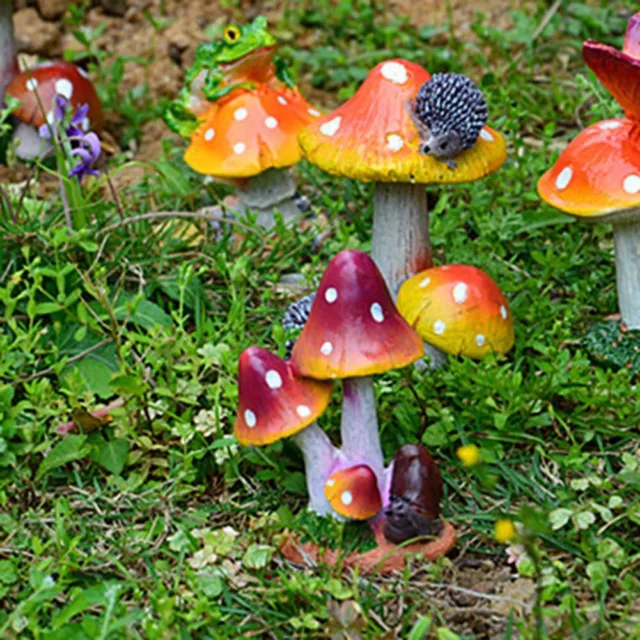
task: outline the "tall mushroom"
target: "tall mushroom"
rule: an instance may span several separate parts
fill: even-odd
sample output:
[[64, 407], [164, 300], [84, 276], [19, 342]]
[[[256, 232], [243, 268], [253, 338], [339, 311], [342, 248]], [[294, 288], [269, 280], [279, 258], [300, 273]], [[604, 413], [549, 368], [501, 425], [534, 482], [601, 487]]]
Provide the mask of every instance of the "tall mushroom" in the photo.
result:
[[498, 286], [487, 274], [473, 266], [465, 265], [446, 265], [425, 270], [402, 284], [396, 303], [401, 314], [426, 342], [449, 354], [457, 354], [479, 359], [492, 351], [505, 355], [514, 344], [514, 330], [508, 303]]
[[394, 297], [401, 282], [432, 265], [425, 183], [463, 183], [479, 179], [498, 169], [506, 157], [505, 143], [501, 136], [488, 126], [483, 128], [475, 145], [456, 157], [456, 168], [450, 168], [447, 163], [421, 153], [419, 132], [411, 117], [408, 105], [417, 95], [422, 85], [430, 79], [430, 74], [419, 65], [402, 59], [384, 61], [375, 66], [353, 97], [334, 111], [308, 126], [300, 135], [300, 143], [305, 155], [313, 164], [330, 173], [360, 180], [375, 182], [375, 192], [372, 254]]
[[234, 432], [240, 444], [257, 446], [266, 445], [291, 436], [303, 453], [309, 497], [309, 509], [323, 515], [331, 513], [331, 507], [324, 493], [324, 486], [328, 476], [341, 460], [341, 455], [315, 421], [325, 410], [330, 400], [331, 383], [297, 377], [290, 363], [284, 361], [277, 356], [259, 347], [250, 347], [241, 354], [239, 361], [239, 399], [238, 412], [234, 428]]
[[13, 30], [12, 9], [12, 0], [0, 0], [0, 107], [4, 101], [4, 90], [14, 75], [18, 73], [18, 68], [16, 54], [15, 42]]
[[585, 61], [624, 109], [627, 119], [615, 119], [603, 121], [590, 126], [576, 137], [559, 157], [555, 165], [542, 176], [538, 183], [538, 192], [545, 202], [586, 222], [608, 222], [613, 225], [618, 299], [622, 320], [629, 329], [640, 329], [640, 12], [629, 21], [622, 52], [606, 45], [590, 41], [584, 42], [583, 53]]
[[344, 393], [341, 429], [343, 452], [349, 460], [369, 465], [377, 477], [380, 490], [384, 496], [385, 477], [383, 457], [378, 430], [377, 414], [371, 376], [408, 365], [423, 354], [422, 340], [397, 311], [381, 274], [370, 256], [360, 251], [346, 250], [337, 254], [330, 262], [322, 278], [307, 321], [293, 349], [292, 363], [301, 375], [317, 379], [344, 379]]

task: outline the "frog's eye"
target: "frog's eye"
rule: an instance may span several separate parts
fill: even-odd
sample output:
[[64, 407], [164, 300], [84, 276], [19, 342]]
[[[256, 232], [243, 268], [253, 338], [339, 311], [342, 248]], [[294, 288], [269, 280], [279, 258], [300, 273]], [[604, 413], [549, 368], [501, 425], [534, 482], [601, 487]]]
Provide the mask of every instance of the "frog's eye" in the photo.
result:
[[237, 41], [241, 34], [240, 30], [237, 26], [231, 25], [225, 28], [224, 35], [225, 40], [229, 43], [233, 43]]

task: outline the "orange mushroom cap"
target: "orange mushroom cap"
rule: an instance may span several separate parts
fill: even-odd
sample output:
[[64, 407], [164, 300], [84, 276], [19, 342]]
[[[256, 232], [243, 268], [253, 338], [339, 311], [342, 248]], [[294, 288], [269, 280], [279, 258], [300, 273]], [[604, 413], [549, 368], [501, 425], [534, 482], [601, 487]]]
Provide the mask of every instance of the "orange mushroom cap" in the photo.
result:
[[267, 351], [258, 347], [251, 347], [243, 351], [239, 359], [239, 406], [234, 432], [239, 442], [245, 445], [266, 445], [295, 434], [309, 425], [324, 412], [330, 400], [331, 390], [331, 383], [299, 378], [295, 374], [290, 363]]
[[635, 211], [640, 205], [640, 122], [614, 119], [597, 123], [582, 131], [561, 154], [554, 166], [541, 177], [537, 186], [541, 198], [554, 207], [578, 217], [599, 219], [637, 215]]
[[407, 323], [397, 310], [390, 296], [383, 278], [371, 257], [364, 252], [344, 249], [331, 260], [322, 278], [307, 321], [295, 344], [292, 354], [292, 361], [298, 371], [303, 375], [319, 379], [357, 377], [371, 375], [406, 366], [424, 355], [423, 344], [418, 335]]
[[446, 163], [418, 152], [419, 134], [408, 113], [407, 102], [416, 96], [421, 86], [431, 78], [430, 74], [419, 65], [402, 59], [384, 61], [374, 67], [353, 97], [337, 109], [306, 128], [300, 135], [300, 144], [307, 158], [322, 169], [330, 173], [366, 181], [433, 183], [458, 183], [476, 180], [498, 169], [507, 156], [503, 138], [491, 128], [485, 126], [473, 147], [456, 156], [457, 167], [451, 170]]
[[481, 270], [469, 265], [446, 265], [425, 270], [405, 282], [400, 289], [397, 302], [398, 308], [404, 317], [417, 331], [424, 340], [449, 354], [458, 354], [473, 358], [481, 358], [492, 350], [505, 355], [514, 344], [514, 331], [508, 304], [495, 282]]
[[282, 168], [296, 164], [302, 158], [297, 139], [299, 133], [307, 124], [321, 116], [320, 112], [314, 108], [295, 90], [287, 88], [274, 88], [260, 83], [255, 89], [237, 90], [218, 101], [198, 117], [202, 122], [193, 134], [190, 145], [185, 154], [185, 161], [196, 171], [203, 174], [229, 178], [241, 178], [257, 175], [270, 168]]
[[26, 124], [37, 128], [43, 125], [54, 111], [56, 94], [67, 98], [73, 111], [83, 104], [89, 105], [85, 130], [91, 129], [100, 132], [103, 126], [103, 116], [99, 98], [91, 81], [83, 70], [70, 63], [62, 62], [48, 62], [16, 75], [7, 87], [6, 93], [17, 99], [22, 103], [13, 115]]
[[600, 81], [622, 107], [629, 118], [640, 119], [640, 13], [636, 13], [629, 21], [622, 52], [611, 46], [589, 40], [583, 44], [583, 57], [586, 63], [593, 71]]
[[374, 516], [382, 509], [382, 502], [375, 474], [368, 465], [359, 465], [342, 469], [331, 474], [325, 484], [324, 493], [332, 508], [339, 514], [350, 519], [365, 520]]

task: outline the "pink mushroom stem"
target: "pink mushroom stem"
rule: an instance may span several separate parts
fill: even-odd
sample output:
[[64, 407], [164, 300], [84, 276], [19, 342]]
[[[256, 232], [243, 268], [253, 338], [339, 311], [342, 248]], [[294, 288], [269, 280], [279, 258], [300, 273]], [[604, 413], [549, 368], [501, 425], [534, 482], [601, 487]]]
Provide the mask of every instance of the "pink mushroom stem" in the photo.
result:
[[0, 106], [3, 102], [4, 98], [4, 90], [13, 77], [18, 73], [18, 69], [12, 19], [12, 0], [0, 0]]
[[384, 471], [384, 460], [379, 435], [376, 405], [371, 377], [346, 378], [343, 382], [343, 403], [341, 425], [342, 451], [346, 458], [354, 463], [368, 465], [376, 475], [381, 495], [385, 496], [385, 489], [386, 475]]

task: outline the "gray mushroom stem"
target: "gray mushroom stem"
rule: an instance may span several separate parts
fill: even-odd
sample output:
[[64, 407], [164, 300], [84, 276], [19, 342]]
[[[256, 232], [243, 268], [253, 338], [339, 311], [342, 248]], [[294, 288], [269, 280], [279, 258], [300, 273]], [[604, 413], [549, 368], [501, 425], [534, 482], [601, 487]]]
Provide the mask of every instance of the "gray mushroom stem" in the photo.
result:
[[381, 446], [378, 425], [376, 405], [371, 377], [346, 378], [343, 382], [343, 402], [341, 424], [342, 452], [347, 459], [353, 464], [367, 464], [375, 474], [382, 495], [385, 487], [384, 461]]
[[7, 85], [18, 71], [12, 17], [12, 0], [0, 0], [0, 105], [2, 105], [4, 98], [4, 91]]
[[640, 330], [640, 216], [627, 216], [624, 222], [614, 222], [614, 233], [616, 268], [617, 289], [621, 319], [629, 329]]
[[333, 445], [328, 437], [315, 422], [292, 437], [302, 452], [304, 460], [307, 487], [309, 495], [309, 510], [322, 515], [335, 515], [328, 501], [324, 495], [324, 487], [327, 479], [336, 466], [343, 460], [343, 454]]

